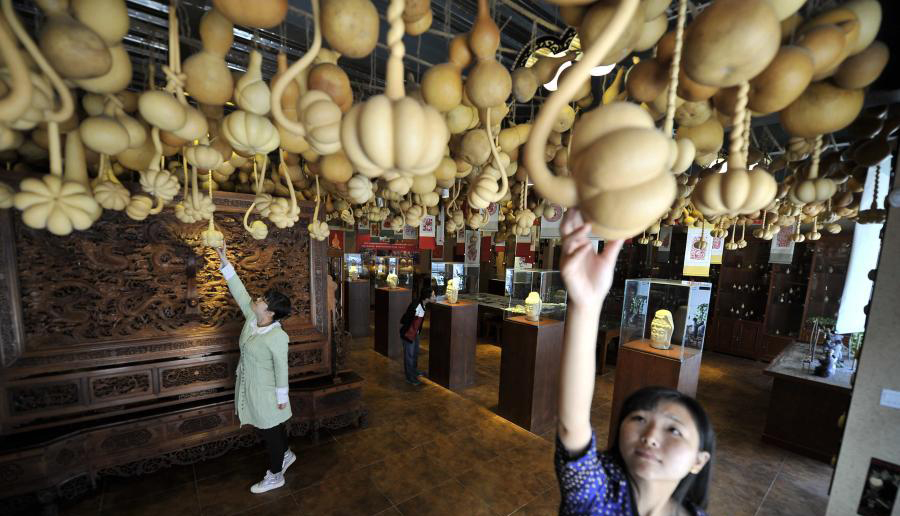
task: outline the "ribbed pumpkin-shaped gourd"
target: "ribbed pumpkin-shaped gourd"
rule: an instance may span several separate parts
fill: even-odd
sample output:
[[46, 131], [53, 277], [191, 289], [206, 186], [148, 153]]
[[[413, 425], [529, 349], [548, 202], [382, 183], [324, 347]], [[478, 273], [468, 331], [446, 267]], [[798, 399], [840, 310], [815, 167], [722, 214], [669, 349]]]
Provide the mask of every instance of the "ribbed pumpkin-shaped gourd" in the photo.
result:
[[240, 110], [236, 110], [224, 118], [221, 129], [222, 134], [229, 142], [234, 150], [246, 156], [251, 156], [257, 154], [267, 154], [279, 147], [279, 135], [273, 124], [267, 118]]
[[320, 155], [331, 154], [341, 149], [341, 126], [342, 114], [340, 108], [327, 93], [317, 90], [311, 90], [301, 95], [298, 105], [299, 119], [305, 129], [306, 139], [313, 150]]
[[391, 52], [388, 62], [385, 94], [373, 96], [364, 103], [355, 105], [343, 119], [341, 127], [341, 139], [343, 148], [356, 170], [370, 177], [375, 177], [387, 173], [409, 176], [429, 173], [435, 169], [442, 158], [449, 138], [449, 132], [442, 116], [436, 109], [405, 96], [403, 81], [403, 56], [405, 49], [402, 42], [403, 26], [401, 17], [404, 4], [403, 0], [392, 0], [388, 10], [388, 19], [390, 26], [387, 39]]
[[494, 58], [500, 43], [500, 34], [499, 29], [490, 15], [487, 0], [478, 0], [478, 15], [469, 37], [469, 45], [478, 62], [468, 75], [465, 86], [466, 94], [474, 106], [482, 109], [498, 106], [504, 103], [509, 96], [512, 88], [512, 80], [509, 71]]

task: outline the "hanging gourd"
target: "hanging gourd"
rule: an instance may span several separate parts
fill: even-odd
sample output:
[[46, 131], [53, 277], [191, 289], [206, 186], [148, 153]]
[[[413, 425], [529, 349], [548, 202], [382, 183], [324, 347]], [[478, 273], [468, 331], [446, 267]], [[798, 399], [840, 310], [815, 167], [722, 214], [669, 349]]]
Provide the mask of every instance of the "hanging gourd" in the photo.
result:
[[278, 148], [280, 142], [278, 131], [268, 118], [241, 110], [236, 110], [224, 118], [221, 129], [222, 134], [228, 141], [236, 152], [246, 156], [252, 156], [258, 154], [267, 154]]
[[[447, 113], [461, 104], [463, 96], [462, 70], [470, 64], [472, 59], [471, 52], [466, 41], [465, 35], [457, 35], [451, 41], [449, 47], [449, 61], [432, 67], [427, 70], [422, 78], [421, 91], [425, 102], [442, 113]], [[454, 131], [451, 129], [452, 134], [460, 131]]]
[[338, 105], [344, 114], [352, 107], [353, 101], [353, 93], [347, 73], [337, 65], [332, 63], [321, 63], [313, 66], [309, 71], [307, 78], [307, 87], [311, 90], [319, 90], [325, 92], [330, 96], [334, 103]]
[[253, 114], [263, 116], [268, 114], [270, 110], [270, 92], [268, 86], [263, 80], [261, 71], [262, 61], [262, 54], [255, 49], [250, 52], [247, 70], [235, 84], [234, 93], [234, 99], [239, 108]]
[[683, 67], [687, 77], [705, 86], [724, 87], [736, 86], [751, 79], [763, 71], [777, 54], [780, 43], [780, 24], [769, 0], [717, 0], [709, 5], [692, 22], [684, 43]]
[[99, 77], [107, 73], [112, 67], [112, 57], [106, 43], [96, 32], [70, 15], [68, 11], [68, 0], [38, 0], [38, 4], [46, 17], [39, 39], [39, 47], [51, 66], [63, 77], [69, 79], [82, 79]]
[[417, 36], [427, 31], [431, 25], [433, 20], [433, 14], [430, 5], [430, 0], [408, 0], [405, 5], [402, 18], [404, 22], [407, 35]]
[[449, 132], [443, 118], [436, 109], [405, 96], [403, 81], [403, 57], [405, 49], [402, 39], [403, 29], [401, 16], [403, 7], [403, 0], [392, 0], [388, 10], [388, 19], [390, 26], [387, 37], [391, 52], [387, 65], [385, 94], [373, 96], [365, 102], [354, 106], [343, 119], [341, 126], [341, 139], [344, 150], [356, 170], [370, 177], [376, 177], [383, 174], [405, 176], [411, 176], [429, 173], [436, 168], [443, 156], [449, 137]]
[[508, 70], [495, 59], [495, 54], [500, 44], [500, 31], [490, 15], [487, 0], [478, 0], [478, 15], [469, 36], [469, 45], [477, 60], [477, 64], [469, 72], [465, 86], [466, 94], [474, 106], [482, 109], [496, 107], [504, 103], [509, 96], [512, 88], [512, 81]]
[[879, 41], [875, 41], [858, 54], [851, 56], [842, 62], [833, 77], [834, 83], [845, 89], [859, 89], [867, 87], [879, 77], [889, 61], [889, 50], [886, 44]]
[[[321, 195], [318, 176], [316, 176], [316, 195], [315, 199], [316, 203], [312, 219], [307, 228], [312, 238], [319, 241], [323, 241], [327, 239], [330, 232], [327, 223], [324, 221], [320, 221], [318, 216], [319, 212]], [[314, 4], [317, 0], [313, 0]]]
[[749, 84], [745, 82], [739, 86], [737, 107], [731, 134], [727, 173], [711, 173], [699, 182], [692, 195], [693, 204], [707, 217], [711, 218], [723, 215], [751, 214], [769, 204], [777, 192], [778, 185], [774, 178], [760, 166], [747, 171], [747, 154], [749, 150], [750, 119], [746, 106], [748, 98]]
[[[0, 121], [8, 123], [17, 121], [31, 106], [33, 88], [28, 65], [25, 60], [23, 53], [19, 51], [17, 42], [8, 24], [4, 20], [0, 24], [0, 57], [5, 66], [2, 75], [3, 82], [8, 90], [0, 101]], [[17, 148], [21, 142], [14, 146], [15, 140], [22, 139], [21, 134], [10, 130], [4, 130], [4, 148]]]
[[[379, 29], [379, 17], [376, 9], [370, 0], [325, 0], [322, 2], [321, 25], [322, 35], [333, 49], [345, 56], [356, 59], [368, 56], [374, 49], [378, 41]], [[313, 15], [316, 22], [316, 32], [320, 31], [315, 6]]]
[[166, 203], [174, 199], [179, 191], [179, 184], [177, 178], [168, 171], [162, 167], [163, 151], [158, 128], [151, 129], [151, 137], [155, 153], [148, 168], [140, 172], [140, 183], [143, 190], [156, 198], [158, 203]]
[[[289, 81], [286, 86], [281, 96], [280, 109], [285, 117], [292, 122], [297, 123], [299, 119], [298, 104], [298, 100], [300, 96], [300, 91], [299, 84], [295, 81]], [[290, 153], [299, 154], [307, 152], [310, 146], [306, 139], [301, 135], [296, 134], [283, 126], [276, 119], [275, 125], [279, 133], [280, 147]], [[274, 85], [280, 76], [287, 72], [287, 57], [285, 53], [280, 51], [277, 56], [277, 61], [278, 71], [269, 82], [274, 90]]]
[[814, 68], [812, 55], [807, 48], [800, 46], [783, 46], [768, 66], [758, 75], [751, 80], [748, 105], [751, 110], [761, 114], [774, 113], [783, 109], [799, 97], [809, 85], [812, 79]]
[[104, 39], [111, 58], [111, 66], [107, 72], [99, 76], [73, 80], [77, 86], [86, 91], [96, 93], [117, 93], [125, 89], [132, 82], [132, 66], [129, 55], [122, 43], [122, 39], [128, 33], [129, 18], [123, 0], [88, 0], [80, 1], [76, 0], [73, 5], [73, 10], [81, 23], [88, 25], [100, 36]]
[[288, 0], [213, 0], [213, 6], [235, 24], [242, 25], [253, 28], [266, 29], [274, 27], [282, 23], [286, 15], [288, 6]]
[[812, 80], [817, 81], [830, 77], [841, 63], [848, 57], [852, 48], [857, 44], [860, 26], [858, 17], [853, 11], [844, 7], [838, 7], [823, 12], [804, 22], [796, 31], [801, 35], [812, 29], [825, 26], [839, 28], [843, 33], [843, 39], [838, 55], [825, 70], [817, 68]]
[[[611, 20], [617, 11], [619, 3], [615, 0], [602, 0], [592, 4], [583, 17], [578, 28], [578, 32], [583, 48], [587, 48], [594, 44], [607, 29]], [[601, 57], [600, 64], [608, 65], [616, 63], [629, 54], [638, 42], [645, 20], [643, 5], [639, 3], [624, 29], [613, 43], [605, 55]]]
[[789, 134], [796, 137], [811, 138], [824, 134], [836, 132], [848, 126], [859, 114], [863, 106], [864, 92], [860, 89], [845, 89], [835, 86], [827, 81], [811, 83], [801, 95], [792, 103], [780, 112], [780, 123]]
[[317, 90], [309, 90], [300, 97], [298, 106], [303, 132], [312, 150], [321, 155], [331, 154], [341, 149], [341, 127], [342, 113], [340, 108], [327, 93]]
[[225, 58], [233, 43], [233, 24], [217, 9], [213, 8], [206, 12], [200, 20], [199, 29], [199, 35], [203, 46], [200, 52], [192, 55], [183, 63], [182, 68], [186, 77], [184, 86], [199, 103], [210, 105], [223, 105], [231, 98], [234, 88], [234, 80], [231, 73], [226, 64]]
[[837, 187], [835, 183], [831, 179], [818, 177], [819, 171], [820, 156], [822, 144], [822, 136], [816, 136], [809, 172], [806, 179], [795, 182], [789, 194], [793, 200], [799, 201], [800, 204], [805, 203], [823, 202], [829, 199], [836, 193]]
[[[201, 241], [204, 246], [217, 249], [222, 247], [224, 243], [224, 236], [222, 232], [218, 231], [215, 227], [212, 214], [209, 218], [208, 228], [201, 233]], [[213, 182], [211, 176], [211, 172], [208, 172], [209, 176], [208, 180], [209, 186], [209, 196], [212, 200], [213, 191], [211, 186]]]

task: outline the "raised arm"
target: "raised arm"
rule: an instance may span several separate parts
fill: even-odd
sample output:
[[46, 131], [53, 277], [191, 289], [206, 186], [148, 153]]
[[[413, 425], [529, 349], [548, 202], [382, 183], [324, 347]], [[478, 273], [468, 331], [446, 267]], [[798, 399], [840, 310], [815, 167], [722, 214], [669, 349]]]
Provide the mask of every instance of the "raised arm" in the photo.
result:
[[563, 237], [562, 244], [561, 273], [567, 287], [568, 305], [560, 374], [558, 436], [567, 451], [574, 453], [582, 451], [590, 444], [592, 432], [590, 420], [590, 411], [595, 381], [595, 351], [600, 312], [605, 298], [612, 284], [615, 263], [623, 241], [610, 241], [605, 244], [603, 252], [599, 254], [595, 253], [589, 240], [590, 225], [585, 223], [580, 213], [574, 209], [569, 209], [561, 225]]
[[251, 307], [251, 298], [232, 265], [229, 261], [226, 254], [226, 246], [223, 240], [222, 248], [215, 248], [221, 263], [220, 270], [227, 283], [229, 290], [239, 307], [245, 318], [250, 318], [253, 314]]

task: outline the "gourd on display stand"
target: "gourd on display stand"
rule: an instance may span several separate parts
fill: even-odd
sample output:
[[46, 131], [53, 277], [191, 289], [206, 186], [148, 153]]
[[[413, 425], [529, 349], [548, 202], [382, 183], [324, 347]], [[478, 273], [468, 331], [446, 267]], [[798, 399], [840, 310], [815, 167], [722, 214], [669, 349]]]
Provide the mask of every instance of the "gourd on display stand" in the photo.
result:
[[542, 301], [538, 292], [533, 291], [529, 293], [524, 302], [526, 319], [533, 322], [539, 321], [542, 308]]
[[654, 348], [664, 350], [671, 348], [671, 340], [674, 329], [674, 324], [672, 315], [670, 311], [665, 309], [659, 309], [655, 314], [650, 326], [651, 332], [650, 345]]

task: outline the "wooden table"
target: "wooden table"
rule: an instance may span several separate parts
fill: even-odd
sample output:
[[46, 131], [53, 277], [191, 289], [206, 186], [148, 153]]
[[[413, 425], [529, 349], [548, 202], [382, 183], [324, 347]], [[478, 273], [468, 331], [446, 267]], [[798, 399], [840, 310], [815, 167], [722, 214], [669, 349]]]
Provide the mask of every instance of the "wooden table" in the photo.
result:
[[508, 420], [534, 433], [542, 433], [554, 428], [558, 416], [558, 389], [560, 361], [565, 322], [547, 319], [536, 322], [528, 321], [523, 315], [506, 319], [503, 324], [503, 350], [501, 356], [501, 364], [498, 414]]
[[475, 363], [476, 337], [478, 307], [475, 302], [461, 300], [456, 303], [436, 302], [431, 305], [431, 318], [429, 340], [429, 377], [437, 383], [449, 389], [462, 389], [475, 384]]
[[600, 375], [604, 374], [607, 362], [608, 348], [611, 340], [619, 338], [619, 328], [601, 328], [598, 329], [598, 334], [596, 350], [596, 374]]
[[345, 320], [345, 329], [349, 331], [353, 337], [361, 337], [369, 335], [370, 292], [368, 280], [347, 280], [344, 284], [344, 300], [346, 313]]
[[616, 438], [620, 407], [631, 394], [644, 387], [657, 386], [672, 388], [691, 396], [695, 396], [698, 382], [702, 354], [695, 348], [683, 348], [674, 344], [667, 350], [652, 348], [650, 339], [642, 339], [620, 344], [617, 362], [610, 422], [609, 443]]
[[815, 363], [811, 367], [803, 364], [808, 352], [808, 343], [793, 342], [765, 369], [765, 374], [774, 377], [766, 423], [762, 436], [763, 441], [830, 464], [832, 459], [838, 452], [842, 431], [838, 426], [838, 419], [848, 411], [852, 392], [851, 381], [852, 371], [839, 368], [831, 378], [822, 378], [812, 374]]
[[400, 335], [400, 320], [412, 298], [411, 289], [399, 288], [375, 288], [375, 323], [374, 350], [391, 358], [397, 358], [402, 356], [402, 343]]

